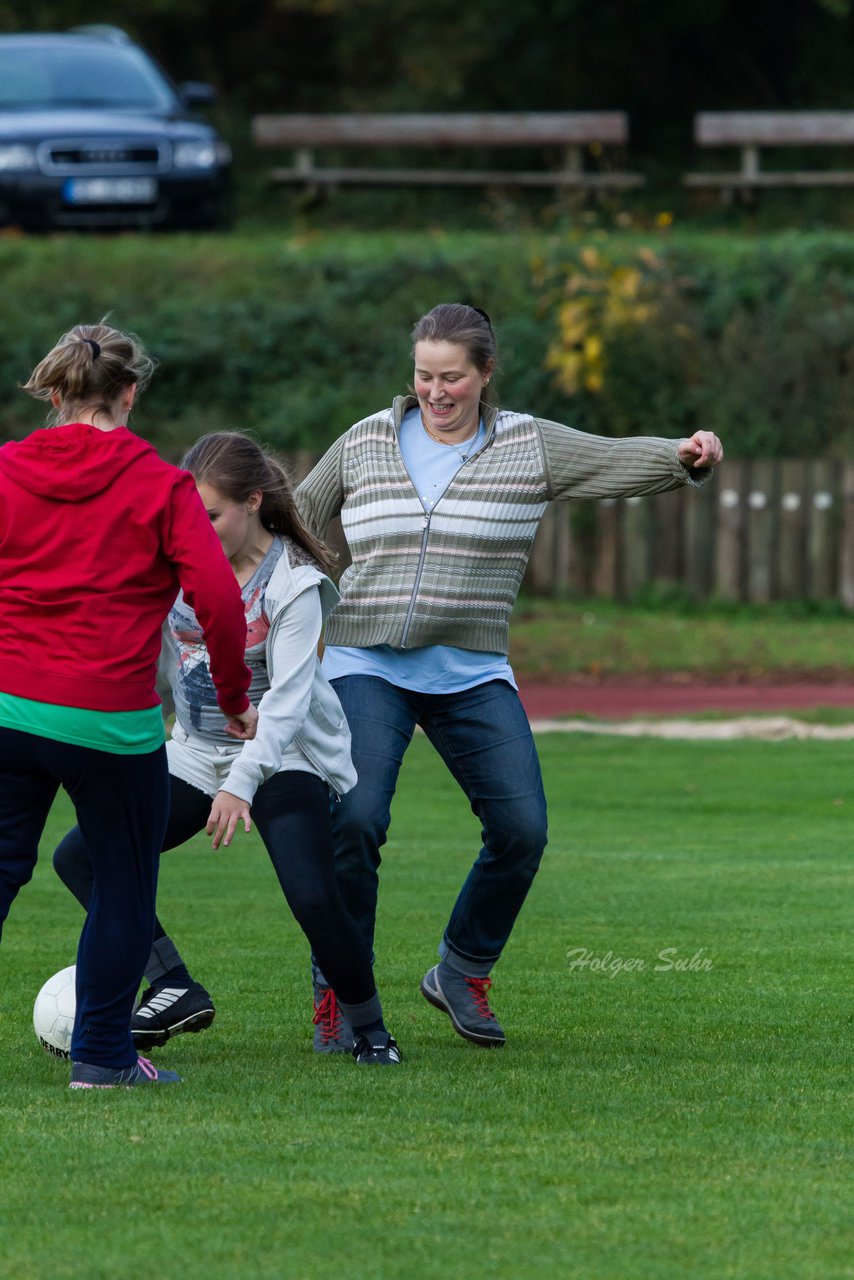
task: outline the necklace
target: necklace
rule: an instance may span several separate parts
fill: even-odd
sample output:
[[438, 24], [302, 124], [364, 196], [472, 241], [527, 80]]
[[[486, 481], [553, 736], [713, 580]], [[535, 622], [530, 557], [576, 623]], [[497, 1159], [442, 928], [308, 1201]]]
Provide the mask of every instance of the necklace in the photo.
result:
[[[452, 447], [463, 462], [467, 460], [472, 450], [478, 434], [477, 429], [471, 438], [461, 443], [443, 439], [435, 435], [422, 420], [422, 424], [426, 433], [430, 439], [444, 447]], [[464, 450], [462, 445], [469, 446]]]

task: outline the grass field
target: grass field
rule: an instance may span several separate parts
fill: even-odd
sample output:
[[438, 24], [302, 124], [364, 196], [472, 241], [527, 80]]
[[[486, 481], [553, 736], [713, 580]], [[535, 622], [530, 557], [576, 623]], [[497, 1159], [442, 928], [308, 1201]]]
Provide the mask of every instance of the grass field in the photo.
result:
[[[378, 974], [389, 1018], [406, 1056], [401, 1069], [358, 1070], [349, 1059], [316, 1058], [310, 1048], [306, 951], [255, 838], [214, 856], [202, 841], [164, 859], [160, 908], [195, 969], [217, 994], [218, 1020], [206, 1035], [182, 1038], [158, 1052], [158, 1060], [185, 1073], [184, 1086], [119, 1093], [70, 1093], [66, 1069], [37, 1048], [29, 1017], [40, 982], [73, 959], [80, 912], [52, 875], [47, 855], [13, 908], [0, 951], [0, 1143], [3, 1177], [0, 1273], [4, 1280], [107, 1280], [128, 1272], [208, 1280], [257, 1280], [553, 1278], [564, 1280], [798, 1280], [852, 1277], [851, 858], [854, 812], [850, 745], [821, 743], [693, 744], [554, 736], [540, 738], [553, 832], [543, 869], [496, 976], [493, 1001], [510, 1035], [504, 1051], [483, 1051], [461, 1041], [417, 992], [477, 837], [475, 823], [423, 738], [414, 743], [398, 798], [382, 890]], [[70, 817], [64, 804], [55, 810], [43, 847], [48, 851]]]
[[834, 603], [812, 606], [798, 602], [761, 606], [668, 602], [626, 604], [607, 599], [556, 600], [523, 596], [516, 605], [511, 630], [511, 661], [518, 676], [533, 680], [601, 679], [672, 680], [692, 679], [728, 682], [854, 681], [850, 614]]

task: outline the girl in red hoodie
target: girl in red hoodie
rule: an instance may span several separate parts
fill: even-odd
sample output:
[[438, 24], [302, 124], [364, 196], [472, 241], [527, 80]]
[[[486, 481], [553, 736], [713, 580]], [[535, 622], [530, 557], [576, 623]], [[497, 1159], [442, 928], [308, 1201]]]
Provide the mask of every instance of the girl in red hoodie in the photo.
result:
[[93, 859], [95, 888], [76, 957], [77, 1006], [71, 1047], [73, 1088], [129, 1086], [180, 1079], [138, 1058], [130, 1035], [131, 1012], [152, 942], [158, 858], [168, 815], [169, 788], [161, 711], [154, 687], [162, 624], [180, 588], [191, 602], [205, 634], [218, 701], [235, 739], [252, 738], [258, 714], [246, 698], [251, 676], [243, 659], [246, 633], [241, 593], [190, 475], [164, 462], [124, 425], [137, 393], [149, 381], [154, 365], [135, 338], [103, 324], [74, 327], [36, 367], [23, 390], [53, 405], [52, 426], [0, 447], [0, 928], [19, 889], [32, 877], [44, 823], [60, 785], [69, 793]]

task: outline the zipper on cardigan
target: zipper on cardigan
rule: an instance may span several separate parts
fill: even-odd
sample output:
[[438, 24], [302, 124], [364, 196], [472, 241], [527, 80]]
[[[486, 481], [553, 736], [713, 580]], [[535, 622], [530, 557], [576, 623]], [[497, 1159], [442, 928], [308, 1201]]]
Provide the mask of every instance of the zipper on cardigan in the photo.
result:
[[422, 520], [422, 534], [421, 545], [415, 579], [407, 612], [400, 644], [401, 649], [406, 648], [406, 642], [422, 574], [426, 555], [427, 543], [429, 536], [432, 511], [425, 513]]
[[[400, 645], [401, 649], [405, 648], [417, 594], [423, 572], [432, 515], [438, 505], [456, 479], [456, 472], [450, 479], [447, 486], [429, 511], [425, 511], [422, 521], [422, 540], [415, 580], [404, 624]], [[418, 490], [404, 460], [400, 446], [399, 434], [396, 425], [392, 422], [392, 429], [395, 437], [400, 460], [411, 486], [417, 494]], [[484, 442], [474, 454], [466, 456], [461, 462], [458, 472], [471, 460], [478, 457], [487, 446], [493, 434], [492, 430], [488, 428]]]

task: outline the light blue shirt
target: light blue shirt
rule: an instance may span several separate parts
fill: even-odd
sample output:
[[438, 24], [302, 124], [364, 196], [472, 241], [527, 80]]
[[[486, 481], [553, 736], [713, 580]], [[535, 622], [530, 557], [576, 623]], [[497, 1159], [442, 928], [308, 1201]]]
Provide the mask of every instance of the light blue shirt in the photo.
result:
[[[443, 645], [431, 645], [409, 650], [396, 649], [390, 646], [357, 647], [327, 646], [321, 666], [328, 679], [357, 674], [375, 676], [403, 688], [426, 693], [455, 693], [495, 679], [502, 679], [518, 688], [506, 655], [499, 653], [481, 652]], [[464, 462], [485, 444], [486, 431], [482, 420], [475, 436], [458, 446], [436, 443], [423, 428], [418, 407], [405, 413], [400, 428], [400, 445], [404, 462], [426, 513], [433, 509]]]

